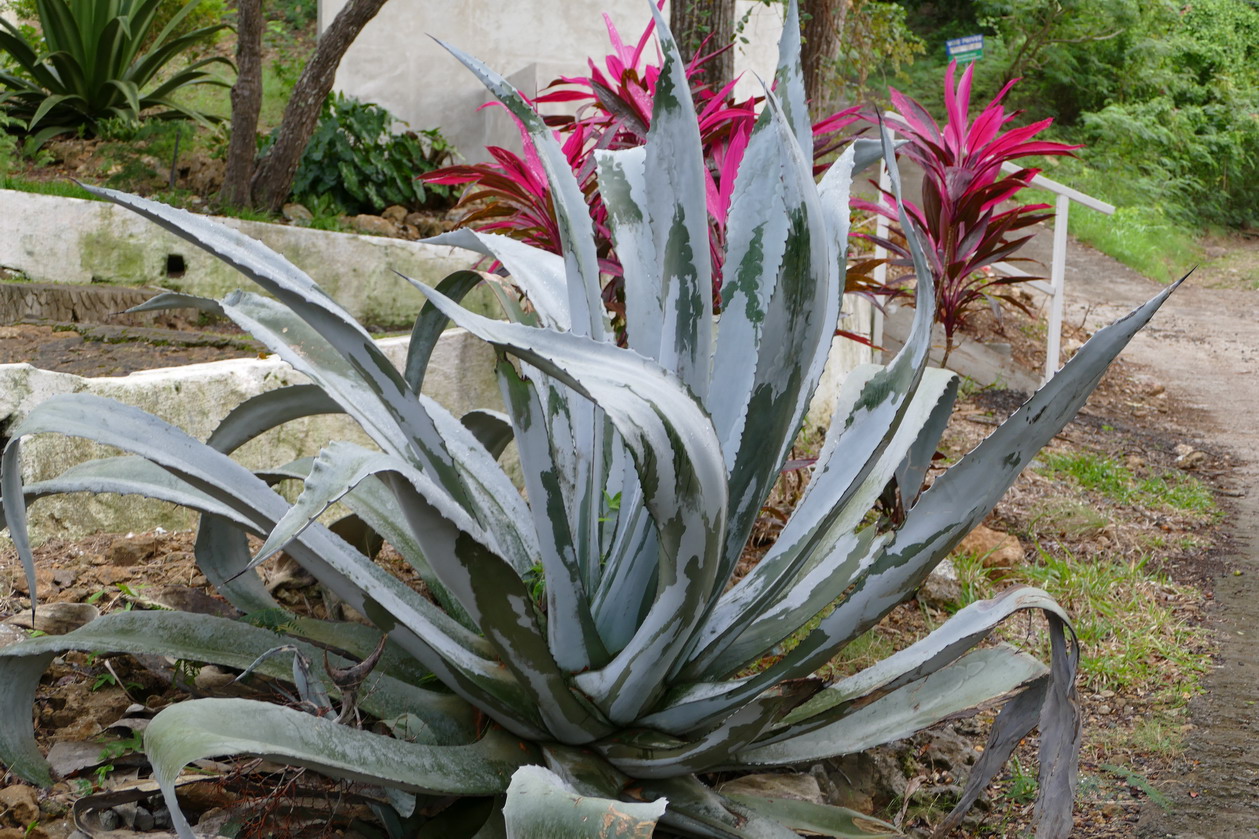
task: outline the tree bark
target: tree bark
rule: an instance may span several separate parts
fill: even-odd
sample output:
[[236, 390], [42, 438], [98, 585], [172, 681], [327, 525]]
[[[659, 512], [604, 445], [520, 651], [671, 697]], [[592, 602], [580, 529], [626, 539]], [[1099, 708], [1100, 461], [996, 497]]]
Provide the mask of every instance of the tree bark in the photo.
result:
[[816, 119], [825, 115], [832, 109], [834, 97], [831, 90], [835, 61], [838, 56], [841, 38], [851, 0], [801, 0], [802, 62], [805, 88], [811, 115]]
[[231, 128], [224, 181], [220, 197], [224, 204], [236, 207], [248, 206], [257, 150], [257, 129], [262, 97], [262, 63], [261, 46], [263, 26], [261, 0], [238, 0], [237, 44], [236, 57], [238, 76], [231, 90]]
[[[684, 60], [689, 62], [696, 54], [708, 55], [731, 45], [734, 39], [735, 19], [734, 0], [670, 0], [670, 28], [679, 45]], [[725, 49], [722, 53], [706, 62], [697, 77], [716, 92], [733, 78], [733, 49]]]
[[378, 12], [387, 0], [349, 0], [320, 38], [312, 57], [299, 78], [285, 110], [275, 143], [257, 166], [251, 188], [252, 204], [259, 210], [277, 212], [288, 195], [302, 155], [317, 124], [323, 104], [332, 88], [337, 68], [344, 54], [362, 29]]

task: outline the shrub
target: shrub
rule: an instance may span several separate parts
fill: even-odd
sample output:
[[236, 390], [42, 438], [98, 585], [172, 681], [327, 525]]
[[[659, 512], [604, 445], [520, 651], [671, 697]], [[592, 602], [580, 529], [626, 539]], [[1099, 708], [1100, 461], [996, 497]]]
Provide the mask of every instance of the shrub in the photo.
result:
[[[208, 219], [107, 190], [96, 190], [232, 263], [271, 296], [237, 292], [217, 301], [166, 293], [146, 307], [191, 306], [230, 315], [312, 381], [258, 396], [232, 411], [204, 445], [142, 411], [81, 393], [49, 399], [11, 427], [0, 474], [4, 517], [33, 586], [25, 506], [44, 495], [82, 490], [148, 494], [202, 511], [196, 558], [206, 576], [251, 622], [170, 611], [109, 614], [65, 636], [38, 637], [0, 650], [0, 759], [23, 779], [51, 782], [28, 712], [42, 670], [63, 650], [157, 654], [260, 672], [299, 685], [300, 708], [218, 697], [178, 702], [159, 712], [145, 732], [145, 750], [182, 836], [191, 836], [172, 786], [185, 763], [211, 755], [254, 754], [396, 789], [392, 822], [404, 834], [434, 817], [470, 836], [482, 826], [453, 796], [478, 797], [491, 833], [552, 836], [643, 835], [657, 822], [684, 836], [792, 836], [784, 824], [841, 835], [896, 831], [840, 808], [714, 792], [695, 773], [802, 763], [892, 740], [991, 698], [1012, 694], [953, 816], [963, 813], [1023, 736], [1040, 721], [1039, 810], [1043, 837], [1068, 835], [1079, 730], [1073, 683], [1077, 654], [1061, 609], [1041, 590], [1019, 587], [959, 612], [925, 639], [835, 684], [810, 675], [904, 599], [988, 511], [1031, 458], [1075, 413], [1114, 356], [1171, 291], [1096, 335], [1021, 411], [920, 493], [925, 472], [957, 391], [952, 373], [926, 369], [934, 297], [926, 270], [910, 341], [890, 365], [853, 371], [808, 487], [772, 549], [738, 582], [733, 576], [745, 542], [788, 454], [820, 376], [838, 317], [853, 162], [873, 145], [850, 146], [816, 186], [802, 144], [809, 144], [795, 26], [785, 31], [777, 87], [751, 133], [729, 205], [727, 306], [714, 329], [700, 133], [676, 48], [661, 22], [664, 55], [647, 146], [599, 154], [597, 169], [626, 271], [627, 348], [618, 346], [599, 303], [599, 268], [585, 200], [562, 151], [542, 121], [501, 77], [454, 50], [528, 128], [555, 197], [563, 257], [493, 234], [458, 231], [443, 238], [501, 260], [531, 307], [508, 306], [508, 322], [471, 315], [456, 302], [481, 276], [460, 271], [426, 294], [403, 371], [391, 366], [364, 330], [306, 276], [261, 244]], [[459, 420], [420, 394], [431, 349], [449, 319], [494, 345], [507, 413], [477, 412]], [[342, 411], [360, 424], [376, 448], [333, 442], [316, 457], [251, 473], [228, 456], [246, 441], [293, 418]], [[372, 625], [316, 621], [284, 610], [253, 569], [281, 549]], [[22, 439], [46, 432], [87, 438], [125, 451], [24, 488], [20, 472]], [[1005, 616], [1031, 608], [1049, 619], [1051, 667], [1008, 645], [977, 646]], [[409, 586], [339, 535], [368, 531], [392, 543], [424, 585]], [[510, 439], [517, 444], [523, 493], [496, 460]], [[867, 517], [886, 488], [900, 491], [901, 515]], [[318, 645], [330, 648], [331, 685], [309, 670]], [[287, 477], [305, 482], [293, 505], [268, 485]], [[347, 725], [362, 711], [406, 739]], [[327, 527], [317, 519], [336, 500], [353, 516]], [[788, 653], [768, 655], [782, 639], [808, 626]], [[266, 538], [252, 558], [247, 533]]]
[[[1052, 216], [1046, 204], [1020, 205], [1001, 211], [1000, 205], [1028, 186], [1040, 169], [1025, 168], [1005, 177], [1000, 172], [1004, 162], [1035, 155], [1064, 155], [1079, 147], [1056, 142], [1031, 140], [1052, 123], [1049, 119], [1002, 133], [1002, 128], [1019, 115], [1006, 112], [1000, 102], [1013, 84], [1007, 84], [973, 121], [969, 118], [972, 65], [967, 66], [955, 88], [955, 61], [946, 70], [944, 95], [947, 117], [943, 130], [921, 104], [893, 89], [891, 97], [898, 113], [887, 121], [907, 142], [898, 150], [924, 169], [921, 208], [887, 193], [885, 203], [855, 202], [857, 206], [903, 224], [905, 217], [926, 240], [925, 252], [935, 289], [936, 315], [946, 333], [945, 363], [953, 346], [955, 333], [976, 304], [996, 300], [1024, 309], [1023, 303], [1003, 291], [1009, 285], [1027, 281], [1031, 277], [1004, 277], [987, 271], [995, 262], [1020, 259], [1012, 256], [1031, 234], [1016, 238], [1012, 235]], [[914, 266], [908, 248], [898, 240], [866, 235], [898, 257], [898, 265]], [[901, 277], [900, 284], [922, 275], [918, 272]], [[906, 293], [904, 288], [892, 287], [891, 295]]]
[[326, 101], [319, 122], [301, 159], [292, 190], [293, 199], [310, 206], [331, 200], [349, 214], [377, 213], [391, 205], [402, 205], [412, 210], [448, 205], [452, 199], [448, 188], [437, 184], [427, 185], [416, 176], [436, 169], [455, 154], [438, 129], [397, 134], [391, 130], [397, 119], [383, 107], [334, 93]]
[[0, 71], [1, 103], [10, 114], [23, 120], [35, 146], [58, 134], [81, 132], [95, 136], [103, 119], [119, 118], [133, 122], [142, 119], [190, 119], [205, 123], [215, 118], [178, 103], [175, 93], [199, 84], [227, 85], [205, 69], [215, 64], [232, 65], [221, 56], [206, 57], [181, 67], [171, 66], [187, 57], [188, 52], [224, 28], [225, 24], [210, 25], [175, 35], [182, 22], [196, 11], [202, 0], [189, 0], [160, 29], [156, 29], [162, 0], [34, 0], [42, 33], [37, 43], [6, 20], [0, 19], [0, 48], [10, 56], [12, 66]]

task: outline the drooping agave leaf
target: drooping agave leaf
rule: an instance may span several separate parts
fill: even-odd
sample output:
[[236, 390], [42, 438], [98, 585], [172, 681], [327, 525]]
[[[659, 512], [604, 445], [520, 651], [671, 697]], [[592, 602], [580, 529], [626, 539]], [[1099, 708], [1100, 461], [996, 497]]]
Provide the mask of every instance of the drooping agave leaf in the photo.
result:
[[504, 814], [507, 839], [551, 839], [560, 835], [569, 839], [611, 839], [615, 837], [631, 837], [635, 839], [650, 839], [658, 820], [664, 814], [667, 803], [665, 799], [649, 802], [629, 802], [581, 795], [571, 790], [558, 775], [542, 766], [527, 765], [515, 770], [508, 788]]
[[659, 672], [678, 658], [715, 581], [717, 540], [725, 525], [725, 476], [720, 451], [709, 419], [677, 380], [648, 360], [629, 351], [574, 335], [491, 321], [462, 310], [430, 291], [426, 294], [456, 323], [485, 340], [560, 379], [601, 406], [632, 452], [645, 493], [645, 503], [661, 535], [660, 586], [655, 602], [630, 644], [604, 669], [580, 674], [575, 680], [617, 723], [632, 720], [660, 691]]
[[788, 716], [785, 721], [790, 727], [781, 737], [801, 736], [845, 712], [847, 707], [878, 693], [889, 691], [920, 678], [954, 660], [988, 636], [995, 627], [1016, 612], [1034, 609], [1066, 619], [1066, 613], [1046, 592], [1032, 587], [1021, 586], [1008, 589], [991, 600], [976, 601], [959, 611], [925, 638], [869, 667], [830, 686]]
[[799, 834], [776, 821], [765, 817], [710, 789], [693, 776], [647, 780], [638, 785], [645, 797], [666, 797], [670, 804], [660, 823], [668, 828], [690, 835], [728, 839], [798, 839]]
[[[189, 297], [163, 295], [144, 305], [155, 308], [163, 301], [170, 305], [207, 307], [227, 315], [334, 397], [349, 416], [354, 417], [384, 450], [409, 460], [433, 447], [406, 437], [404, 428], [388, 419], [398, 411], [386, 411], [387, 416], [371, 409], [377, 397], [371, 382], [363, 377], [356, 361], [283, 306], [270, 299], [244, 292], [235, 292], [218, 302]], [[418, 405], [450, 470], [432, 469], [432, 459], [423, 455], [418, 460], [437, 479], [449, 498], [448, 508], [463, 500], [478, 519], [492, 518], [496, 525], [490, 532], [495, 545], [521, 572], [533, 565], [537, 552], [533, 530], [514, 526], [524, 518], [525, 506], [514, 487], [479, 441], [444, 408], [425, 396], [414, 398], [408, 390], [403, 400]]]
[[320, 386], [303, 384], [289, 386], [263, 392], [247, 399], [231, 410], [216, 427], [206, 442], [211, 447], [226, 454], [230, 454], [249, 441], [272, 429], [291, 421], [311, 416], [343, 413], [343, 409]]
[[[0, 762], [27, 781], [45, 786], [52, 784], [49, 767], [36, 746], [31, 716], [35, 692], [42, 676], [55, 656], [71, 650], [100, 654], [128, 653], [164, 656], [243, 669], [260, 654], [280, 644], [291, 643], [308, 656], [322, 655], [316, 648], [265, 629], [214, 616], [164, 611], [136, 611], [108, 614], [66, 635], [39, 637], [0, 649]], [[468, 743], [476, 736], [473, 709], [453, 696], [409, 685], [387, 676], [368, 675], [359, 703], [366, 712], [388, 718], [404, 712], [416, 713], [444, 743]], [[292, 674], [284, 661], [273, 660], [259, 665], [257, 672], [283, 680]], [[334, 657], [334, 665], [345, 666], [345, 660]]]
[[[280, 301], [289, 312], [288, 319], [298, 318], [309, 327], [310, 344], [299, 345], [319, 353], [317, 364], [306, 364], [302, 372], [320, 377], [315, 379], [369, 432], [396, 446], [412, 450], [450, 492], [462, 497], [461, 476], [457, 474], [430, 417], [412, 397], [402, 376], [378, 348], [368, 333], [305, 274], [272, 250], [249, 237], [209, 219], [117, 191], [87, 186], [89, 192], [131, 209], [236, 268]], [[280, 342], [293, 349], [284, 359], [290, 363], [303, 360], [295, 340]], [[259, 323], [246, 329], [276, 351]]]
[[185, 839], [196, 837], [180, 810], [172, 783], [189, 762], [210, 757], [252, 755], [293, 765], [310, 767], [326, 775], [417, 792], [463, 795], [493, 795], [506, 791], [513, 770], [541, 759], [530, 744], [493, 727], [473, 744], [453, 746], [434, 746], [412, 743], [352, 728], [280, 706], [240, 699], [202, 699], [173, 704], [158, 714], [145, 731], [145, 749], [179, 835]]
[[850, 713], [839, 721], [811, 732], [805, 736], [749, 747], [736, 755], [736, 766], [787, 765], [819, 760], [829, 756], [858, 753], [874, 746], [903, 738], [950, 716], [1021, 688], [1044, 673], [1044, 665], [1033, 657], [1004, 646], [974, 650], [923, 678], [899, 687]]

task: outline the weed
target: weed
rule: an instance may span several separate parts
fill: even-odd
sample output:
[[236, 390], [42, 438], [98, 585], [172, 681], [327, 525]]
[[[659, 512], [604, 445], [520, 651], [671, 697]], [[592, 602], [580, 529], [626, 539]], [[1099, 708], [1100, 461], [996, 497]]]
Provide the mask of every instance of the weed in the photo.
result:
[[1170, 810], [1171, 803], [1166, 796], [1153, 787], [1149, 780], [1142, 775], [1128, 768], [1104, 763], [1098, 767], [1119, 778], [1132, 787], [1141, 791], [1153, 802], [1163, 810]]
[[1010, 766], [1010, 779], [1005, 794], [1008, 799], [1018, 804], [1028, 804], [1035, 800], [1038, 788], [1038, 783], [1035, 774], [1024, 769], [1017, 754], [1011, 757]]

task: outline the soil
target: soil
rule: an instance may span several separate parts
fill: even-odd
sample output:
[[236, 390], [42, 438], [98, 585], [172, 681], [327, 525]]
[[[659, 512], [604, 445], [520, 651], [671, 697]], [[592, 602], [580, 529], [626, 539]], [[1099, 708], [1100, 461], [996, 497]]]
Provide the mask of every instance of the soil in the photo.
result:
[[[1151, 709], [1151, 698], [1085, 690], [1081, 697], [1085, 722], [1084, 776], [1111, 780], [1080, 789], [1075, 837], [1227, 837], [1259, 834], [1259, 743], [1254, 681], [1259, 661], [1249, 635], [1259, 623], [1259, 561], [1255, 557], [1259, 472], [1253, 417], [1259, 414], [1259, 389], [1249, 380], [1259, 360], [1258, 291], [1259, 242], [1243, 239], [1225, 242], [1223, 253], [1176, 293], [1122, 358], [1077, 420], [1066, 428], [1054, 445], [1099, 451], [1143, 470], [1183, 469], [1212, 484], [1230, 510], [1224, 531], [1214, 534], [1198, 520], [1135, 512], [1107, 532], [1065, 533], [1042, 549], [1070, 552], [1080, 560], [1145, 554], [1151, 532], [1167, 536], [1168, 547], [1149, 561], [1197, 594], [1176, 604], [1178, 619], [1213, 629], [1215, 659], [1203, 693], [1188, 706], [1183, 750], [1141, 750], [1123, 736]], [[88, 791], [94, 794], [136, 775], [142, 762], [124, 748], [132, 724], [114, 725], [214, 680], [214, 673], [178, 674], [167, 666], [117, 657], [102, 661], [67, 654], [41, 684], [36, 715], [41, 746], [88, 743], [89, 756], [46, 795], [0, 780], [0, 839], [31, 824], [18, 818], [32, 803], [40, 825], [26, 834], [33, 839], [67, 836], [73, 828], [68, 808]], [[221, 610], [192, 561], [189, 533], [109, 534], [75, 542], [48, 542], [38, 550], [41, 601], [91, 604], [102, 610], [163, 605], [200, 610]], [[18, 360], [85, 375], [117, 375], [131, 370], [251, 354], [238, 336], [221, 336], [230, 346], [213, 346], [215, 329], [189, 323], [145, 328], [183, 335], [117, 344], [100, 340], [101, 326], [74, 325], [74, 331], [30, 323], [0, 328], [0, 362]], [[1072, 242], [1067, 280], [1068, 348], [1154, 294], [1159, 287], [1096, 252]], [[199, 812], [252, 798], [268, 803], [282, 787], [290, 802], [329, 793], [317, 778], [239, 764], [198, 796]], [[946, 790], [955, 779], [931, 755], [983, 741], [983, 714], [890, 752], [901, 765], [914, 767], [925, 791]], [[1018, 836], [1028, 823], [1029, 801], [1017, 766], [999, 779], [984, 806], [958, 835]], [[951, 426], [948, 445], [964, 450], [1020, 404], [1023, 396], [1004, 391], [980, 391], [963, 402]], [[1031, 473], [1020, 480], [987, 523], [1010, 533], [1029, 527], [1038, 503], [1062, 489]], [[983, 318], [977, 327], [1013, 345], [1016, 359], [1036, 371], [1044, 358], [1034, 328], [1016, 319], [996, 322]], [[10, 552], [0, 556], [0, 617], [21, 613], [28, 595]], [[924, 602], [897, 611], [888, 634], [911, 638], [938, 609]], [[140, 813], [118, 807], [133, 820], [113, 826], [142, 831], [163, 829], [161, 808], [141, 801]], [[272, 584], [300, 600], [303, 579], [280, 566]], [[102, 748], [119, 752], [109, 773], [98, 772]], [[933, 817], [910, 812], [903, 824], [921, 830]], [[1019, 755], [1023, 767], [1034, 762], [1033, 742]], [[363, 809], [347, 797], [345, 819]], [[1129, 775], [1106, 775], [1111, 764], [1121, 764]], [[316, 835], [299, 825], [291, 835]], [[1031, 247], [1047, 250], [1047, 235]]]

